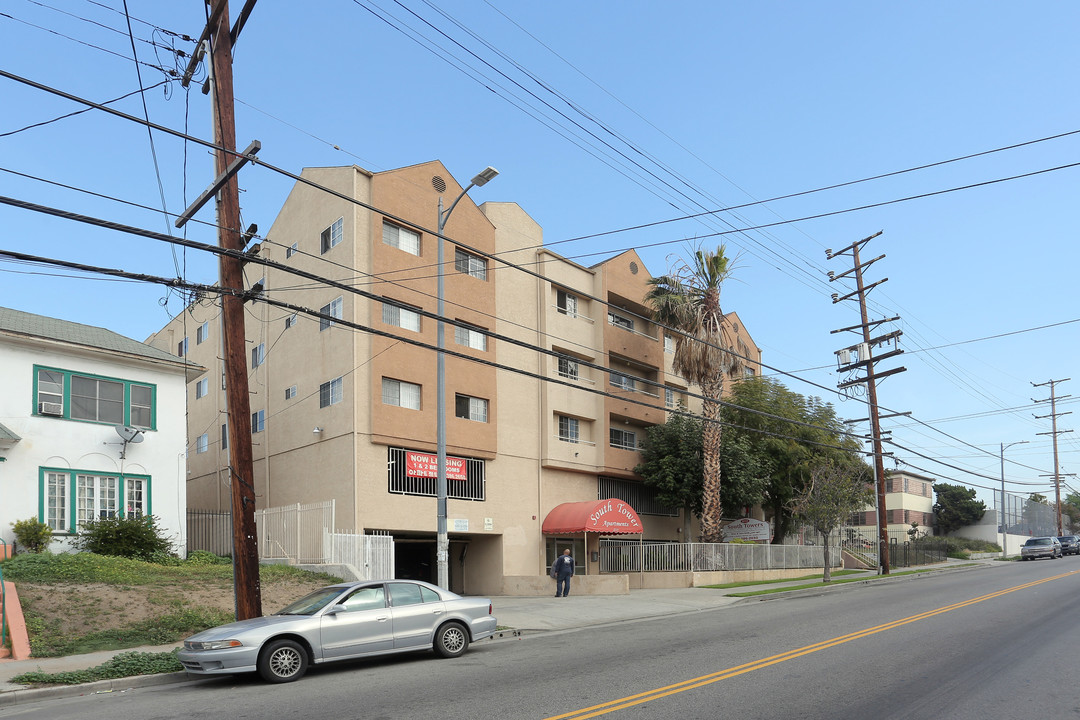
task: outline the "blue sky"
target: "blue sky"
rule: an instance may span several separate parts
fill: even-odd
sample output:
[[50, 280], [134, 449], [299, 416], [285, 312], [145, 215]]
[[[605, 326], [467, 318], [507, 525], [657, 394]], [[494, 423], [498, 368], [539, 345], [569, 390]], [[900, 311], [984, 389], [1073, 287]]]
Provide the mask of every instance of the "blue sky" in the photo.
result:
[[[260, 139], [262, 160], [296, 173], [306, 166], [356, 164], [376, 172], [439, 158], [462, 182], [489, 164], [502, 172], [473, 199], [518, 202], [543, 228], [548, 244], [801, 192], [1080, 130], [1075, 78], [1079, 6], [1058, 2], [793, 3], [789, 2], [550, 3], [319, 0], [301, 5], [264, 0], [257, 5], [234, 53], [238, 146]], [[837, 399], [834, 350], [857, 339], [829, 331], [859, 322], [854, 303], [832, 304], [826, 272], [847, 270], [851, 260], [824, 254], [883, 230], [863, 251], [864, 259], [887, 255], [867, 270], [868, 280], [890, 279], [871, 294], [873, 319], [901, 315], [903, 357], [879, 366], [908, 368], [879, 386], [881, 405], [913, 416], [886, 421], [909, 469], [949, 480], [997, 488], [999, 443], [1030, 441], [1007, 451], [1011, 492], [1051, 494], [1052, 459], [1046, 407], [1031, 404], [1049, 393], [1030, 384], [1077, 376], [1057, 387], [1059, 395], [1080, 394], [1078, 331], [1076, 199], [1080, 167], [810, 220], [800, 219], [1080, 163], [1080, 134], [913, 172], [723, 213], [554, 245], [559, 252], [587, 264], [636, 246], [652, 274], [665, 272], [670, 256], [723, 241], [739, 263], [724, 293], [724, 309], [737, 310], [771, 366], [798, 375], [784, 380], [793, 391], [832, 400], [843, 417], [865, 417], [859, 403]], [[146, 128], [95, 111], [14, 133], [82, 107], [0, 77], [0, 194], [166, 233], [162, 204], [177, 213], [212, 180], [212, 163], [204, 148], [154, 132], [155, 165]], [[140, 87], [121, 0], [8, 0], [0, 17], [1, 69], [97, 102], [121, 97]], [[0, 260], [0, 305], [109, 328], [143, 340], [183, 307], [160, 287], [86, 278]], [[200, 282], [216, 281], [216, 261], [156, 243], [0, 205], [0, 248]], [[172, 68], [170, 45], [189, 51], [192, 44], [163, 31], [198, 36], [203, 26], [203, 3], [127, 0], [140, 62]], [[209, 98], [174, 84], [144, 94], [151, 121], [209, 139]], [[241, 176], [244, 221], [268, 229], [292, 182], [264, 168], [247, 168]], [[1080, 469], [1080, 443], [1073, 432], [1059, 437], [1063, 473]], [[148, 206], [140, 209], [16, 175], [12, 171]], [[187, 238], [217, 242], [209, 225], [191, 223]], [[113, 106], [140, 117], [144, 108], [137, 93]], [[144, 88], [167, 78], [160, 70], [141, 65]], [[916, 452], [956, 465], [955, 470], [919, 457]], [[784, 221], [764, 231], [730, 231]]]

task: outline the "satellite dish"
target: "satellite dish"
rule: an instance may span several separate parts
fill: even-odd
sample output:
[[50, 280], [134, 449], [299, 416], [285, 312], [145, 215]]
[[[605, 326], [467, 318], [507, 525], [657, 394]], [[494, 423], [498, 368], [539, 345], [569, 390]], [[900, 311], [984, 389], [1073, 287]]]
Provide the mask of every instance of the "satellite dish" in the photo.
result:
[[115, 429], [117, 433], [124, 442], [139, 443], [143, 441], [143, 431], [137, 428], [128, 426], [116, 425]]

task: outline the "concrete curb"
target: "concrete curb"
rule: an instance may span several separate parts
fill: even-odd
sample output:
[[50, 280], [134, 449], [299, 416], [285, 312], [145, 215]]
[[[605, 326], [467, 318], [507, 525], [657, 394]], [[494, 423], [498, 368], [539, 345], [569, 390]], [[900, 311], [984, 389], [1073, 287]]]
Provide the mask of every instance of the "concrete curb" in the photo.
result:
[[52, 699], [118, 692], [123, 692], [129, 689], [184, 682], [195, 680], [185, 672], [132, 676], [74, 685], [55, 685], [50, 687], [21, 689], [8, 692], [0, 692], [0, 708], [13, 705]]

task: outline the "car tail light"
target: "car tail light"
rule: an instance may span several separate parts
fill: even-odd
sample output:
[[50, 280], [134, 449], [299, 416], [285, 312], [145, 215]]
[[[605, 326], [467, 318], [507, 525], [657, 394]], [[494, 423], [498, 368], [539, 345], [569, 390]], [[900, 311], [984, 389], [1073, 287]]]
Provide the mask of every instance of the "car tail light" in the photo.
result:
[[491, 615], [493, 611], [493, 607], [491, 603], [489, 603], [489, 605], [488, 614]]

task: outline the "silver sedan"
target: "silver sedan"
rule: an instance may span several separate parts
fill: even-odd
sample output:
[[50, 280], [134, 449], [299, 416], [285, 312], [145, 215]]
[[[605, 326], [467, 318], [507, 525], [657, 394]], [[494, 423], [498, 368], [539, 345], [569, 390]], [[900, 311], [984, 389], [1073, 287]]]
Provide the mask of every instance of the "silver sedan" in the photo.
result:
[[471, 642], [494, 635], [497, 625], [489, 598], [466, 598], [421, 581], [390, 580], [337, 584], [316, 590], [273, 615], [236, 622], [203, 631], [188, 638], [177, 656], [187, 672], [197, 674], [226, 674], [257, 671], [267, 682], [289, 682], [301, 678], [311, 664], [385, 654], [431, 649], [447, 659], [463, 655]]

